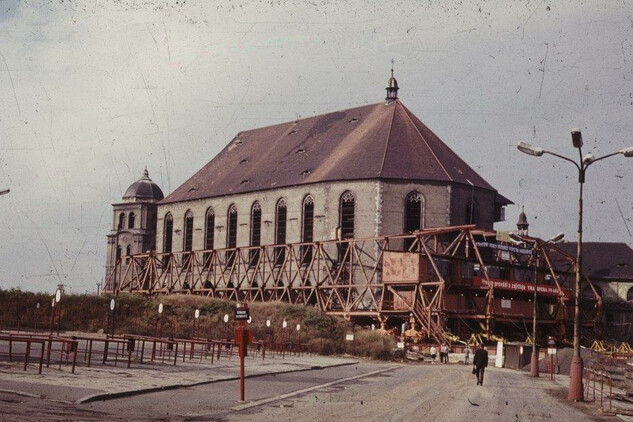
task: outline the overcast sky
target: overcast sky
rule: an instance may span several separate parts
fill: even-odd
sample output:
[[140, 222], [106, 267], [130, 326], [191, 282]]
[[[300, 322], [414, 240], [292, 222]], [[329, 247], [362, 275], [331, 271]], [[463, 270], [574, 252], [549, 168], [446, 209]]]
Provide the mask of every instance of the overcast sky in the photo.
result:
[[[0, 189], [11, 188], [11, 194], [0, 197], [0, 287], [52, 292], [60, 281], [73, 293], [93, 292], [104, 277], [106, 238], [112, 219], [111, 203], [119, 201], [125, 189], [147, 169], [167, 195], [218, 153], [236, 132], [383, 100], [392, 57], [403, 103], [489, 182], [518, 205], [507, 207], [507, 221], [496, 228], [512, 229], [524, 202], [533, 235], [547, 237], [562, 230], [570, 241], [575, 239], [578, 183], [573, 165], [549, 156], [535, 158], [519, 153], [514, 145], [522, 140], [574, 157], [568, 130], [581, 127], [588, 153], [604, 154], [633, 145], [633, 9], [628, 1], [359, 1], [150, 1], [78, 0], [32, 1], [0, 0]], [[618, 156], [592, 166], [586, 179], [586, 241], [633, 242], [633, 160]]]

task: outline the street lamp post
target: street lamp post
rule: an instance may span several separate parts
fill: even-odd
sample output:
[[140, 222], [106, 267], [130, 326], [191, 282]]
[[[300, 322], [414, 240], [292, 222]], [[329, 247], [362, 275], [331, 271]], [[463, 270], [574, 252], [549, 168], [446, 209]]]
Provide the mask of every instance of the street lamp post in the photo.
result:
[[113, 336], [113, 315], [115, 307], [115, 300], [113, 299], [112, 298], [109, 304], [109, 312], [107, 313], [106, 328], [106, 338], [114, 337]]
[[194, 313], [193, 325], [192, 338], [195, 339], [196, 337], [196, 322], [200, 316], [200, 310], [198, 309], [196, 309]]
[[595, 158], [592, 154], [582, 155], [582, 149], [583, 143], [580, 129], [572, 129], [571, 134], [573, 146], [578, 150], [579, 156], [579, 161], [577, 162], [572, 159], [550, 151], [521, 142], [518, 143], [517, 147], [520, 151], [529, 155], [539, 157], [545, 154], [552, 155], [572, 163], [578, 170], [579, 191], [578, 214], [578, 232], [576, 266], [576, 272], [574, 286], [574, 334], [573, 341], [574, 351], [570, 371], [570, 383], [568, 399], [576, 401], [583, 401], [582, 372], [583, 363], [580, 354], [580, 285], [582, 270], [582, 243], [583, 221], [583, 190], [586, 171], [590, 165], [596, 162], [615, 155], [621, 154], [628, 158], [633, 157], [633, 147], [625, 148], [598, 158]]
[[556, 243], [563, 239], [564, 235], [563, 233], [559, 233], [548, 240], [544, 242], [534, 238], [535, 239], [528, 238], [514, 234], [510, 234], [510, 237], [515, 240], [532, 243], [535, 255], [534, 276], [534, 287], [533, 310], [532, 345], [532, 349], [530, 371], [530, 377], [539, 377], [538, 354], [536, 341], [537, 319], [537, 299], [538, 277], [539, 258], [542, 248], [546, 245]]
[[52, 336], [54, 332], [55, 311], [55, 303], [56, 305], [55, 297], [53, 297], [51, 303], [51, 310], [50, 329], [50, 336]]
[[282, 333], [281, 337], [282, 353], [282, 358], [285, 358], [285, 343], [284, 345], [285, 332], [288, 325], [287, 321], [284, 319], [282, 323]]
[[159, 319], [159, 338], [162, 338], [163, 324], [163, 316], [164, 306], [162, 302], [160, 302], [158, 307]]

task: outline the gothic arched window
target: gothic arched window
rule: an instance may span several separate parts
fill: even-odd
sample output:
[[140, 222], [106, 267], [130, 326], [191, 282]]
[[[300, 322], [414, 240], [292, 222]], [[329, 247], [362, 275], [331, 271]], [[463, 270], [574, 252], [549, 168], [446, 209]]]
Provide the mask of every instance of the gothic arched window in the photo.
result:
[[[227, 220], [227, 240], [226, 245], [228, 249], [236, 248], [237, 240], [237, 234], [238, 212], [236, 205], [232, 204], [228, 209]], [[236, 253], [234, 250], [227, 252], [227, 266], [230, 267], [234, 264]]]
[[[423, 198], [418, 192], [412, 191], [405, 197], [405, 210], [404, 233], [410, 233], [422, 229], [422, 220]], [[406, 238], [404, 244], [404, 250], [408, 251], [414, 243], [415, 238]]]
[[[303, 204], [302, 221], [302, 228], [301, 239], [302, 243], [312, 243], [314, 240], [314, 201], [312, 196], [308, 195], [304, 198]], [[301, 250], [301, 262], [304, 264], [308, 264], [312, 258], [312, 245], [302, 245]]]
[[[185, 213], [184, 224], [183, 249], [184, 252], [192, 251], [193, 241], [193, 229], [194, 217], [192, 212], [193, 211], [189, 210]], [[187, 264], [191, 258], [192, 254], [184, 253], [182, 259], [183, 266]]]
[[164, 237], [163, 252], [168, 253], [172, 252], [173, 228], [173, 218], [170, 212], [165, 216], [164, 227]]
[[[355, 197], [350, 191], [346, 191], [340, 196], [339, 217], [340, 239], [343, 240], [354, 238], [355, 201]], [[347, 250], [349, 243], [339, 243], [339, 262], [343, 259]]]
[[134, 228], [135, 220], [135, 216], [134, 212], [130, 212], [129, 214], [128, 221], [128, 228], [130, 229]]
[[[287, 215], [287, 205], [286, 200], [282, 198], [278, 200], [276, 207], [276, 218], [275, 243], [280, 245], [286, 243]], [[285, 259], [285, 247], [281, 246], [275, 248], [274, 254], [275, 256], [275, 265], [281, 265]]]
[[[251, 222], [250, 245], [254, 247], [261, 245], [261, 219], [262, 215], [261, 206], [259, 202], [255, 201], [252, 206], [251, 211]], [[259, 260], [260, 251], [257, 247], [256, 249], [249, 249], [249, 265], [252, 266], [256, 265]]]
[[119, 216], [119, 219], [117, 229], [120, 230], [124, 229], [125, 227], [125, 213], [121, 212]]
[[[206, 212], [205, 225], [205, 231], [204, 250], [212, 250], [214, 247], [215, 216], [213, 208], [209, 207]], [[204, 254], [204, 263], [205, 267], [209, 267], [209, 261], [210, 253], [206, 252]]]

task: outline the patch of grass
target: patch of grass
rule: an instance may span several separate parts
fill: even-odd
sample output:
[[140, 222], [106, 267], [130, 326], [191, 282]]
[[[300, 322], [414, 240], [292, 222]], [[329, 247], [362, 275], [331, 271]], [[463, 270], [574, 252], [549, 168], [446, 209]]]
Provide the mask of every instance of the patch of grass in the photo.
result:
[[396, 345], [395, 340], [391, 337], [380, 334], [374, 331], [364, 329], [362, 330], [357, 330], [354, 335], [354, 341], [346, 341], [345, 345], [347, 352], [353, 355], [364, 357], [368, 357], [377, 360], [392, 360], [392, 352]]
[[[116, 298], [116, 311], [110, 312], [109, 304], [113, 296], [75, 295], [65, 295], [56, 310], [61, 314], [61, 330], [95, 332], [106, 329], [108, 319], [115, 313], [116, 333], [159, 335], [178, 338], [189, 338], [193, 335], [195, 310], [200, 309], [200, 317], [195, 322], [197, 336], [205, 338], [233, 338], [235, 323], [233, 316], [236, 303], [202, 296], [184, 295], [173, 295], [147, 298], [141, 295], [122, 293]], [[350, 323], [339, 317], [330, 316], [311, 306], [292, 305], [280, 302], [254, 303], [249, 304], [252, 322], [249, 326], [257, 339], [311, 344], [314, 352], [326, 355], [346, 353], [376, 359], [390, 359], [394, 341], [375, 332], [362, 329], [356, 331], [355, 342], [345, 342], [345, 333], [351, 331]], [[50, 322], [52, 294], [24, 292], [17, 289], [0, 290], [0, 318], [4, 327], [13, 326], [20, 320], [21, 327], [48, 328]], [[158, 314], [158, 303], [164, 303], [163, 315]], [[222, 321], [225, 314], [229, 315], [229, 324]], [[282, 329], [282, 323], [285, 319], [288, 328]], [[266, 326], [266, 320], [271, 320], [271, 327]], [[296, 329], [298, 323], [301, 330]]]

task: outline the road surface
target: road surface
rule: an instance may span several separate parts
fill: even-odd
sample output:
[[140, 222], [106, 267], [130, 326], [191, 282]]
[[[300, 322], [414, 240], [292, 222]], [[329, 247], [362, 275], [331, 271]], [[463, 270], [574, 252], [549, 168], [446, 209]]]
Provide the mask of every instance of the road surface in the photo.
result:
[[246, 421], [433, 421], [543, 421], [562, 420], [569, 421], [602, 420], [594, 405], [570, 403], [565, 399], [566, 393], [561, 386], [545, 378], [533, 379], [517, 371], [489, 368], [483, 386], [477, 386], [470, 366], [454, 365], [405, 364], [364, 362], [359, 364], [324, 369], [263, 376], [247, 379], [246, 402], [239, 402], [238, 383], [234, 380], [192, 387], [82, 404], [37, 398], [0, 392], [0, 420], [52, 421], [57, 420], [139, 420]]

